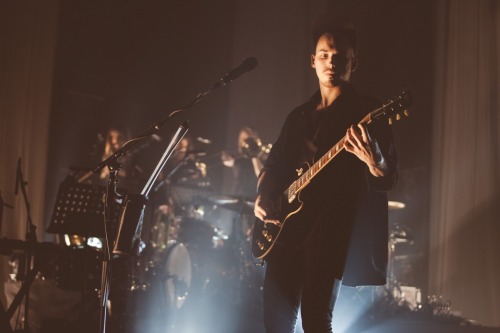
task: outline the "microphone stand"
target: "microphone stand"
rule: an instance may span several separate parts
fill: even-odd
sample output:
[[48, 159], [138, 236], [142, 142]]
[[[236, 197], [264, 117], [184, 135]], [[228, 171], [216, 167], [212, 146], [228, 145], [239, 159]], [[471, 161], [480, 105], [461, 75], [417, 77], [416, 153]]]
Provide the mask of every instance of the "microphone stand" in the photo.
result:
[[168, 183], [170, 179], [179, 169], [179, 168], [185, 164], [190, 156], [189, 154], [186, 154], [186, 156], [174, 166], [170, 172], [165, 176], [165, 178], [158, 182], [158, 183], [154, 188], [154, 192], [156, 192], [164, 185]]
[[32, 252], [35, 247], [37, 241], [36, 232], [36, 228], [32, 222], [30, 210], [30, 204], [27, 195], [26, 187], [29, 182], [24, 181], [21, 169], [21, 158], [19, 158], [16, 173], [16, 195], [20, 185], [26, 207], [27, 215], [26, 238], [27, 244], [25, 254], [25, 274], [23, 283], [7, 312], [8, 319], [13, 315], [15, 310], [20, 304], [24, 296], [25, 298], [25, 306], [24, 319], [25, 321], [24, 332], [30, 332], [29, 323], [29, 288], [35, 277], [38, 272], [38, 265], [35, 258], [34, 262]]
[[[173, 111], [164, 119], [151, 125], [149, 129], [143, 134], [124, 143], [122, 147], [113, 154], [101, 162], [95, 167], [77, 180], [80, 184], [88, 179], [94, 174], [98, 173], [105, 167], [109, 168], [109, 175], [105, 199], [104, 216], [104, 228], [106, 237], [103, 248], [102, 277], [100, 295], [101, 299], [100, 304], [100, 316], [99, 333], [106, 333], [106, 326], [107, 314], [106, 307], [109, 295], [110, 281], [109, 281], [111, 269], [110, 270], [111, 258], [110, 246], [107, 231], [108, 223], [111, 223], [111, 218], [114, 211], [121, 202], [122, 198], [116, 191], [117, 178], [118, 172], [121, 166], [117, 161], [120, 157], [124, 156], [128, 150], [129, 150], [139, 142], [152, 136], [158, 132], [166, 123], [170, 121], [176, 116], [194, 106], [200, 100], [214, 90], [228, 84], [231, 80], [224, 76], [205, 92], [197, 94], [195, 98], [188, 103], [177, 110]], [[175, 144], [171, 144], [172, 150], [176, 147], [182, 136]], [[153, 184], [149, 183], [149, 189], [145, 192], [149, 192]], [[169, 154], [164, 162], [169, 158]]]

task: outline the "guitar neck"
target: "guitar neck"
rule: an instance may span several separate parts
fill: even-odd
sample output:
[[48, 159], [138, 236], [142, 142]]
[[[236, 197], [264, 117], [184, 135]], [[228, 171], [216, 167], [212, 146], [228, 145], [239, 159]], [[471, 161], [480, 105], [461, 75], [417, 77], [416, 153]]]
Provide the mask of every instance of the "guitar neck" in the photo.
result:
[[[340, 153], [344, 149], [345, 137], [345, 135], [305, 172], [285, 190], [283, 194], [288, 198], [288, 202], [291, 203], [301, 190], [305, 188], [317, 174], [320, 171]], [[392, 116], [396, 116], [396, 120], [400, 119], [400, 111], [406, 116], [408, 116], [408, 112], [406, 108], [412, 104], [412, 95], [408, 90], [399, 95], [396, 99], [390, 101], [379, 108], [367, 114], [358, 124], [370, 124], [372, 121], [386, 119], [392, 124]]]
[[[340, 153], [344, 148], [344, 144], [346, 137], [344, 136], [320, 158], [307, 170], [295, 181], [286, 189], [284, 193], [288, 199], [288, 202], [291, 203], [295, 198], [299, 192], [305, 188], [318, 173]], [[371, 114], [367, 114], [359, 123], [359, 124], [371, 122]]]

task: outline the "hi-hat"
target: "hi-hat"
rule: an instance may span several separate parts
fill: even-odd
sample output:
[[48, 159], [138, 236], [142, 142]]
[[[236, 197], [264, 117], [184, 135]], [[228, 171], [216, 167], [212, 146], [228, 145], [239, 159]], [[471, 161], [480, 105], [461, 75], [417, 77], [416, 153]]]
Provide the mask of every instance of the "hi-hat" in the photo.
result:
[[397, 210], [405, 208], [405, 204], [401, 202], [393, 201], [388, 201], [388, 206], [389, 210]]

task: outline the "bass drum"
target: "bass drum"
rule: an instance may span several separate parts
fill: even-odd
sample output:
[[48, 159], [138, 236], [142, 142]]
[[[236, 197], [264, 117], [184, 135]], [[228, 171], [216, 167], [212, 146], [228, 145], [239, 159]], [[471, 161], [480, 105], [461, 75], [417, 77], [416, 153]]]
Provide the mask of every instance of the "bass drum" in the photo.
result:
[[183, 306], [191, 288], [192, 280], [192, 268], [191, 257], [185, 245], [181, 243], [171, 242], [168, 246], [165, 255], [164, 263], [162, 266], [162, 271], [159, 277], [165, 294], [168, 308], [172, 310], [178, 310]]

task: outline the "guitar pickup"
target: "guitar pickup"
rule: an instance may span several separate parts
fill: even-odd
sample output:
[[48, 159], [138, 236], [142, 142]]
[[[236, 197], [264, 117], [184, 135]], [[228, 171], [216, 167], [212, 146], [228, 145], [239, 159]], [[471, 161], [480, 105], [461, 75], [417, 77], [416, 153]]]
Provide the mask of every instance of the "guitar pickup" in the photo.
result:
[[263, 229], [262, 234], [267, 241], [270, 242], [272, 241], [272, 236], [273, 235], [269, 234], [268, 230], [264, 230]]

